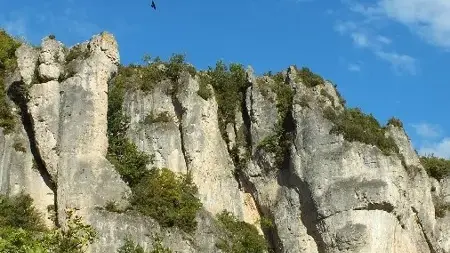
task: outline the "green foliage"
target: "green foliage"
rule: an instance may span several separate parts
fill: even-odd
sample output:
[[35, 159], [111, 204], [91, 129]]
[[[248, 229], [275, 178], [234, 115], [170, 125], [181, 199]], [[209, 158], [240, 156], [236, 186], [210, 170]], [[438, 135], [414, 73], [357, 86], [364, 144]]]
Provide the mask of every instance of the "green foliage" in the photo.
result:
[[[139, 245], [135, 244], [133, 241], [128, 238], [126, 238], [124, 243], [119, 249], [117, 253], [145, 253], [144, 249]], [[173, 253], [170, 249], [163, 246], [161, 238], [158, 236], [154, 238], [153, 248], [154, 249], [148, 253]]]
[[113, 212], [120, 213], [124, 211], [120, 209], [119, 209], [116, 202], [114, 201], [107, 201], [106, 205], [105, 206], [105, 210], [110, 211], [108, 212]]
[[224, 210], [222, 213], [218, 214], [218, 219], [222, 226], [223, 227], [225, 236], [217, 243], [217, 247], [223, 251], [227, 253], [260, 253], [268, 251], [268, 246], [263, 236], [259, 234], [255, 226], [239, 220], [232, 214]]
[[273, 130], [273, 134], [267, 137], [261, 141], [258, 145], [258, 147], [263, 149], [267, 152], [273, 153], [275, 156], [276, 162], [275, 166], [279, 168], [281, 167], [285, 157], [287, 151], [291, 142], [289, 135], [285, 126], [287, 120], [292, 108], [293, 102], [294, 92], [290, 86], [286, 83], [282, 73], [278, 73], [273, 76], [274, 83], [269, 86], [272, 91], [276, 94], [276, 105], [278, 113], [278, 119], [275, 125]]
[[[168, 227], [176, 226], [186, 231], [193, 231], [196, 227], [195, 217], [197, 212], [201, 207], [201, 203], [195, 195], [197, 191], [197, 187], [193, 184], [190, 176], [177, 176], [168, 169], [157, 169], [147, 170], [147, 165], [152, 162], [153, 156], [147, 155], [143, 152], [138, 151], [136, 145], [126, 138], [126, 133], [129, 126], [129, 117], [123, 114], [122, 107], [126, 86], [126, 80], [120, 78], [119, 72], [119, 79], [115, 80], [114, 85], [110, 87], [108, 99], [108, 141], [109, 139], [108, 158], [119, 173], [124, 181], [130, 185], [132, 192], [131, 202], [132, 208], [137, 210], [143, 214], [151, 217], [158, 221], [160, 225]], [[152, 117], [146, 121], [154, 122], [156, 120], [167, 120], [168, 115], [160, 115], [157, 117]], [[129, 74], [128, 69], [125, 69], [125, 75]]]
[[273, 221], [266, 217], [261, 217], [260, 221], [259, 219], [260, 226], [264, 229], [269, 229], [274, 227]]
[[235, 124], [235, 115], [237, 110], [243, 103], [245, 96], [245, 92], [249, 84], [247, 80], [245, 70], [241, 64], [231, 63], [228, 67], [223, 61], [217, 61], [215, 68], [209, 67], [207, 74], [201, 80], [202, 85], [211, 84], [214, 89], [215, 94], [218, 105], [218, 115], [219, 127], [223, 137], [228, 143], [226, 132], [226, 127], [228, 123]]
[[153, 112], [151, 112], [145, 117], [144, 122], [145, 124], [149, 125], [155, 123], [166, 123], [172, 121], [172, 120], [168, 112], [162, 112], [155, 116]]
[[135, 244], [131, 239], [127, 238], [125, 238], [124, 243], [118, 250], [117, 253], [145, 253], [144, 249], [139, 245]]
[[321, 89], [320, 94], [328, 99], [333, 103], [331, 104], [334, 104], [334, 100], [333, 96], [324, 89]]
[[19, 152], [26, 153], [26, 149], [23, 144], [24, 143], [22, 143], [18, 141], [16, 141], [13, 146], [14, 149]]
[[128, 90], [138, 89], [145, 92], [151, 92], [154, 88], [156, 84], [161, 82], [166, 79], [170, 80], [174, 83], [173, 86], [172, 92], [176, 92], [179, 88], [177, 82], [182, 72], [186, 71], [192, 76], [196, 76], [196, 71], [194, 67], [185, 62], [185, 55], [179, 54], [173, 54], [168, 61], [163, 61], [158, 57], [153, 58], [148, 55], [144, 55], [143, 60], [145, 64], [141, 66], [137, 65], [121, 66], [120, 65], [118, 75], [116, 78], [116, 82], [121, 82], [124, 87]]
[[7, 95], [5, 91], [5, 87], [4, 80], [7, 73], [12, 71], [17, 65], [17, 60], [15, 54], [16, 49], [20, 46], [20, 42], [7, 34], [5, 31], [0, 29], [0, 127], [4, 129], [5, 134], [11, 133], [14, 129], [16, 123], [14, 116], [11, 111], [11, 108], [7, 101]]
[[55, 40], [56, 38], [54, 34], [51, 34], [47, 37], [49, 37], [49, 39]]
[[0, 227], [11, 227], [20, 228], [31, 231], [41, 231], [45, 230], [45, 226], [43, 225], [41, 216], [34, 207], [32, 198], [28, 195], [22, 193], [11, 197], [0, 195]]
[[180, 75], [183, 71], [187, 71], [190, 75], [194, 77], [196, 75], [196, 71], [194, 67], [185, 63], [185, 55], [179, 54], [173, 54], [166, 65], [167, 69], [166, 74], [169, 79], [174, 82], [177, 82], [180, 77]]
[[195, 219], [197, 212], [201, 207], [201, 202], [196, 196], [197, 192], [197, 188], [193, 182], [191, 176], [178, 175], [166, 168], [160, 169], [152, 168], [133, 189], [133, 195], [131, 201], [132, 205], [140, 212], [157, 220], [161, 226], [170, 227], [176, 226], [187, 232], [195, 231], [197, 223]]
[[122, 108], [125, 91], [125, 83], [119, 78], [109, 90], [108, 101], [108, 111], [107, 115], [108, 119], [108, 140], [109, 142], [107, 158], [115, 167], [120, 174], [123, 180], [128, 183], [131, 187], [137, 184], [146, 172], [146, 166], [151, 162], [153, 157], [139, 151], [134, 143], [127, 139], [126, 134], [129, 127], [129, 118], [123, 113]]
[[421, 163], [427, 172], [429, 176], [438, 179], [436, 180], [440, 180], [450, 175], [450, 160], [449, 160], [442, 158], [435, 157], [434, 155], [430, 155], [428, 156], [424, 156], [420, 157], [420, 159]]
[[71, 48], [67, 56], [66, 57], [66, 62], [69, 62], [75, 59], [81, 58], [79, 59], [85, 59], [89, 57], [89, 49], [88, 51], [85, 47], [84, 49], [81, 44], [78, 44]]
[[314, 87], [323, 83], [324, 83], [324, 81], [322, 77], [312, 72], [309, 68], [305, 67], [302, 67], [302, 69], [298, 70], [298, 75], [301, 79], [304, 84], [308, 87]]
[[352, 142], [357, 141], [378, 147], [385, 155], [398, 154], [399, 150], [393, 138], [385, 136], [386, 132], [386, 128], [380, 126], [379, 122], [374, 118], [372, 114], [366, 115], [358, 108], [351, 108], [349, 109], [345, 109], [343, 113], [337, 115], [329, 112], [324, 114], [324, 116], [331, 120], [335, 124], [330, 131], [331, 134], [342, 134], [346, 140]]
[[34, 207], [30, 196], [24, 194], [20, 194], [13, 197], [0, 196], [0, 252], [9, 253], [80, 253], [85, 252], [86, 247], [94, 241], [97, 235], [96, 231], [89, 225], [83, 223], [81, 217], [74, 215], [74, 211], [70, 209], [66, 210], [66, 217], [67, 227], [49, 230], [42, 223], [41, 216]]
[[211, 98], [213, 94], [213, 93], [209, 87], [208, 84], [209, 79], [208, 78], [206, 75], [200, 75], [199, 85], [199, 89], [197, 93], [197, 94], [205, 100], [207, 100]]
[[400, 119], [393, 117], [389, 119], [387, 124], [390, 125], [397, 126], [395, 127], [403, 128], [403, 124]]
[[81, 217], [75, 214], [74, 210], [70, 209], [66, 209], [66, 221], [67, 229], [58, 229], [53, 231], [45, 237], [44, 241], [50, 252], [55, 253], [81, 253], [85, 252], [87, 247], [94, 242], [98, 235], [94, 228], [90, 225], [84, 224]]

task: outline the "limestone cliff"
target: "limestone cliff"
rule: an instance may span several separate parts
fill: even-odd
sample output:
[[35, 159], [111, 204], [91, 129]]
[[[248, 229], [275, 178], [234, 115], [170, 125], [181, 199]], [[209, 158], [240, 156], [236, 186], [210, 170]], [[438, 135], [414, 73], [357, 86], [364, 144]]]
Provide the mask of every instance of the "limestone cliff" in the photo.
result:
[[[450, 222], [448, 216], [435, 217], [435, 205], [447, 201], [448, 179], [438, 181], [428, 176], [402, 127], [394, 123], [375, 130], [368, 128], [368, 135], [375, 131], [383, 140], [372, 145], [369, 141], [360, 141], [346, 137], [343, 115], [361, 115], [346, 108], [335, 86], [304, 69], [293, 66], [275, 75], [255, 76], [250, 66], [245, 72], [236, 72], [245, 79], [228, 79], [243, 84], [228, 97], [210, 73], [179, 70], [175, 78], [145, 78], [147, 72], [127, 67], [132, 73], [122, 77], [118, 47], [113, 35], [104, 32], [83, 43], [68, 48], [53, 38], [45, 37], [38, 48], [23, 43], [16, 51], [17, 67], [4, 79], [7, 101], [18, 123], [10, 133], [0, 128], [0, 192], [13, 195], [23, 190], [32, 196], [38, 209], [46, 215], [48, 225], [64, 226], [65, 218], [64, 208], [77, 208], [82, 217], [99, 232], [100, 238], [89, 248], [90, 252], [116, 252], [127, 235], [146, 249], [152, 248], [153, 239], [150, 234], [158, 232], [163, 236], [163, 243], [175, 252], [221, 252], [216, 243], [222, 232], [215, 217], [226, 209], [240, 220], [256, 225], [274, 252], [365, 252], [370, 253], [402, 252], [421, 253], [450, 252], [448, 229]], [[190, 174], [197, 188], [202, 207], [196, 217], [197, 229], [191, 234], [174, 227], [163, 226], [150, 217], [134, 212], [111, 212], [101, 208], [113, 201], [120, 207], [127, 207], [132, 190], [108, 159], [108, 95], [120, 76], [127, 88], [123, 98], [122, 111], [131, 120], [126, 136], [139, 150], [154, 157], [148, 167], [168, 168], [177, 173]], [[259, 219], [270, 219], [273, 226], [259, 227]], [[168, 73], [163, 63], [155, 71]], [[50, 218], [56, 212], [57, 222], [53, 223]]]

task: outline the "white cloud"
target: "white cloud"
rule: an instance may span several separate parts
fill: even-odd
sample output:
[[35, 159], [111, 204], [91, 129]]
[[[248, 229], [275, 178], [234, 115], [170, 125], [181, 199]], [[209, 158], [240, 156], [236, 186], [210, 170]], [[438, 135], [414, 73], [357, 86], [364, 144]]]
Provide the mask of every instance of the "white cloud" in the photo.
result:
[[365, 22], [372, 22], [378, 20], [390, 20], [401, 24], [409, 28], [411, 32], [419, 36], [429, 43], [436, 46], [449, 50], [450, 48], [450, 0], [377, 0], [373, 5], [363, 5], [352, 0], [341, 0], [348, 5], [352, 12], [360, 14], [365, 17]]
[[428, 144], [423, 145], [418, 151], [421, 155], [430, 155], [432, 154], [438, 157], [447, 158], [445, 159], [450, 159], [450, 137], [448, 137], [443, 139], [439, 142]]
[[354, 44], [359, 47], [368, 47], [369, 45], [369, 40], [366, 34], [355, 32], [351, 34], [352, 39]]
[[408, 55], [399, 54], [395, 52], [375, 51], [375, 55], [381, 59], [386, 61], [390, 63], [393, 70], [398, 74], [405, 73], [405, 72], [409, 74], [414, 75], [417, 73], [417, 60], [414, 58]]
[[378, 42], [385, 44], [391, 44], [392, 41], [390, 41], [392, 40], [384, 36], [380, 35], [378, 35], [376, 39], [377, 39]]
[[352, 72], [360, 72], [361, 70], [361, 66], [357, 64], [352, 63], [348, 65], [348, 70]]
[[441, 136], [443, 132], [440, 126], [438, 125], [431, 124], [427, 123], [419, 123], [417, 124], [411, 124], [411, 125], [415, 130], [418, 135], [423, 138], [436, 138]]
[[366, 6], [356, 3], [352, 0], [340, 0], [348, 5], [351, 12], [358, 14], [361, 18], [353, 18], [346, 21], [337, 21], [335, 25], [334, 30], [340, 34], [349, 36], [355, 46], [361, 49], [370, 50], [377, 58], [390, 64], [392, 70], [397, 74], [406, 73], [404, 74], [416, 75], [419, 69], [418, 60], [407, 54], [398, 52], [394, 49], [387, 49], [392, 43], [392, 39], [379, 33], [379, 28], [376, 21], [380, 20], [384, 12], [382, 8], [378, 5], [370, 6]]
[[379, 9], [383, 11], [383, 14], [391, 19], [408, 26], [413, 31], [417, 33], [428, 42], [438, 46], [450, 49], [450, 1], [446, 0], [379, 0], [377, 5]]

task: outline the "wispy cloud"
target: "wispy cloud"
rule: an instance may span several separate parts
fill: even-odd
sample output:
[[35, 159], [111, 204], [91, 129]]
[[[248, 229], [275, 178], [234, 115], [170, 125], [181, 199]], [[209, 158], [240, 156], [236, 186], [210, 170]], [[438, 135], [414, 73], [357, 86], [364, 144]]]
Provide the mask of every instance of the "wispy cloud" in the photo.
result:
[[348, 66], [348, 70], [352, 72], [360, 72], [361, 70], [361, 66], [358, 64], [350, 63]]
[[349, 19], [345, 21], [338, 20], [333, 29], [341, 35], [348, 36], [356, 47], [360, 49], [365, 49], [370, 51], [379, 59], [389, 63], [394, 73], [399, 74], [399, 75], [404, 73], [412, 75], [417, 74], [419, 67], [418, 60], [407, 54], [398, 52], [394, 49], [387, 48], [393, 43], [392, 39], [384, 35], [380, 34], [375, 23], [383, 12], [378, 6], [365, 6], [350, 0], [340, 0], [347, 5], [351, 13], [355, 13], [360, 16], [356, 18], [349, 14]]
[[438, 125], [426, 123], [419, 123], [415, 124], [411, 124], [411, 125], [415, 130], [417, 135], [418, 135], [423, 138], [436, 138], [440, 137], [443, 133], [443, 132], [440, 126]]
[[432, 154], [436, 156], [450, 159], [450, 137], [443, 137], [444, 133], [443, 129], [439, 125], [427, 123], [421, 122], [423, 123], [411, 124], [417, 134], [421, 140], [420, 142], [420, 146], [418, 150], [419, 154], [424, 155], [430, 155]]
[[424, 145], [418, 150], [419, 154], [424, 155], [429, 155], [433, 154], [435, 156], [450, 159], [450, 137], [446, 138], [445, 138], [438, 142], [426, 144]]
[[395, 72], [398, 74], [404, 73], [408, 73], [414, 76], [417, 72], [417, 60], [414, 58], [408, 55], [399, 54], [395, 52], [376, 51], [375, 53], [377, 57], [390, 63], [393, 70]]
[[379, 0], [374, 8], [379, 9], [379, 12], [389, 18], [407, 26], [411, 29], [412, 32], [416, 33], [430, 43], [450, 50], [450, 1], [446, 0]]

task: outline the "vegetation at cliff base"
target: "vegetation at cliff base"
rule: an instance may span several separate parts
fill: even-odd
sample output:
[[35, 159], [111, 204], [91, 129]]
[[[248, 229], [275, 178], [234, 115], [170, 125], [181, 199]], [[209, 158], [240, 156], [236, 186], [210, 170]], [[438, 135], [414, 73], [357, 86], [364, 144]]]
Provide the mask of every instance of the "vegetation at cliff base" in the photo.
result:
[[436, 180], [440, 180], [450, 175], [450, 160], [442, 158], [437, 157], [433, 155], [428, 155], [430, 156], [424, 156], [420, 157], [421, 164], [423, 165], [429, 176], [438, 179]]
[[228, 211], [224, 210], [219, 214], [217, 216], [220, 223], [224, 231], [225, 236], [216, 244], [219, 249], [226, 253], [259, 253], [266, 252], [268, 249], [267, 241], [266, 243], [264, 236], [260, 235], [256, 227], [250, 224], [243, 221], [239, 221], [235, 216]]
[[[196, 196], [197, 192], [197, 188], [192, 181], [190, 175], [178, 175], [166, 168], [161, 169], [157, 168], [147, 169], [147, 166], [152, 162], [154, 157], [138, 150], [137, 146], [126, 137], [130, 122], [130, 118], [123, 113], [122, 107], [127, 86], [127, 80], [122, 78], [123, 75], [127, 75], [130, 70], [122, 68], [109, 89], [108, 104], [108, 136], [109, 144], [107, 158], [115, 167], [125, 182], [131, 187], [132, 193], [130, 201], [133, 209], [158, 221], [161, 226], [168, 227], [178, 227], [187, 232], [191, 232], [195, 230], [197, 224], [195, 218], [198, 211], [201, 207], [201, 203]], [[157, 116], [151, 115], [145, 120], [152, 122], [156, 120], [160, 121], [164, 121], [168, 120], [168, 115], [163, 114]], [[113, 205], [109, 204], [107, 209], [113, 211], [118, 211]]]
[[75, 215], [74, 211], [70, 209], [66, 210], [67, 220], [67, 229], [61, 228], [49, 229], [43, 225], [42, 215], [36, 209], [30, 196], [25, 194], [20, 194], [12, 197], [0, 196], [0, 252], [5, 253], [28, 253], [32, 252], [47, 253], [83, 253], [88, 245], [93, 243], [97, 236], [96, 232], [89, 224], [84, 224], [80, 216]]
[[11, 111], [11, 108], [7, 102], [7, 95], [5, 91], [5, 87], [4, 80], [7, 73], [11, 71], [15, 68], [17, 64], [17, 60], [15, 54], [16, 49], [20, 46], [20, 42], [9, 35], [5, 31], [0, 29], [0, 127], [4, 129], [5, 133], [9, 133], [14, 130], [15, 125], [15, 121], [14, 116]]

